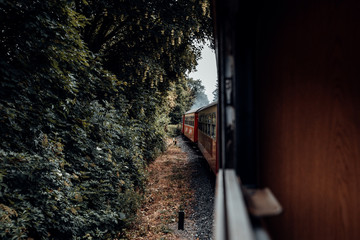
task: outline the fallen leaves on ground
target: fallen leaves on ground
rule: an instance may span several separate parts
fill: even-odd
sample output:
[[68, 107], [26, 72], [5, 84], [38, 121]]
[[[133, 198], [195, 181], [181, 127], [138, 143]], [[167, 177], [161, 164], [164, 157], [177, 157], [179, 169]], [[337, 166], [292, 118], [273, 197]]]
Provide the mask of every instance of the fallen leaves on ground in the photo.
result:
[[187, 160], [187, 154], [182, 151], [177, 145], [171, 144], [166, 152], [159, 157], [152, 163], [148, 167], [148, 180], [146, 188], [145, 200], [143, 206], [138, 212], [136, 221], [131, 229], [127, 233], [127, 239], [139, 239], [153, 240], [166, 239], [170, 240], [175, 239], [188, 239], [182, 232], [177, 230], [178, 222], [178, 213], [181, 209], [185, 212], [185, 220], [190, 227], [191, 220], [186, 218], [192, 213], [192, 204], [194, 191], [191, 189], [190, 184], [192, 169]]

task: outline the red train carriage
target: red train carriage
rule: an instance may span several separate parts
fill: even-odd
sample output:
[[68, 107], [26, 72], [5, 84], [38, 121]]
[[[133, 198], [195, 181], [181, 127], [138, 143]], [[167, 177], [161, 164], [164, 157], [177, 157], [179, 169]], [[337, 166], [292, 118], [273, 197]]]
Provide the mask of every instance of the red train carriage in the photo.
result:
[[217, 153], [217, 114], [217, 102], [215, 102], [203, 107], [196, 110], [192, 110], [188, 112], [183, 115], [182, 129], [182, 133], [189, 139], [193, 142], [198, 144], [200, 150], [207, 161], [212, 171], [216, 174], [219, 168]]
[[190, 110], [183, 115], [183, 129], [182, 131], [185, 136], [193, 142], [195, 142], [195, 144], [198, 140], [198, 115], [197, 110]]
[[216, 139], [217, 125], [216, 126], [217, 120], [217, 101], [202, 108], [197, 111], [198, 115], [198, 146], [203, 155], [207, 161], [212, 171], [216, 174], [218, 169], [217, 153], [217, 149], [216, 145], [217, 141]]

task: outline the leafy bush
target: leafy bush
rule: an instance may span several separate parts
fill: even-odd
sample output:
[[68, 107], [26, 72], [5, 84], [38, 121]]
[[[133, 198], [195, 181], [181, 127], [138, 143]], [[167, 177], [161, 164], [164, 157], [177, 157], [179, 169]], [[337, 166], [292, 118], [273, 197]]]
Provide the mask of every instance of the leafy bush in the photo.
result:
[[[189, 63], [185, 57], [187, 51], [179, 52], [184, 46], [170, 47], [168, 39], [172, 32], [160, 39], [169, 52], [158, 65], [154, 57], [158, 51], [148, 52], [145, 61], [140, 61], [144, 43], [133, 43], [134, 39], [141, 39], [131, 30], [131, 39], [127, 38], [132, 21], [126, 22], [125, 26], [113, 25], [121, 16], [122, 8], [109, 8], [113, 1], [59, 1], [18, 0], [14, 1], [0, 1], [0, 72], [0, 166], [0, 239], [115, 239], [131, 221], [141, 200], [144, 186], [146, 164], [164, 150], [165, 125], [170, 121], [168, 115], [171, 109], [167, 101], [170, 85], [178, 81], [179, 74], [192, 67], [196, 58], [195, 50], [188, 54]], [[106, 42], [96, 45], [102, 32], [107, 33], [117, 28], [116, 39], [105, 35]], [[127, 1], [131, 11], [138, 15], [141, 2]], [[170, 57], [175, 64], [177, 58], [179, 62], [175, 70], [167, 64]], [[129, 51], [135, 44], [140, 44], [136, 52]], [[153, 64], [146, 73], [142, 72], [149, 63]], [[131, 61], [125, 58], [134, 53]], [[139, 59], [139, 65], [135, 64], [134, 58]], [[187, 36], [193, 36], [190, 31]]]
[[92, 53], [87, 50], [77, 30], [81, 25], [80, 18], [65, 1], [53, 2], [36, 2], [1, 3], [1, 12], [5, 14], [0, 24], [6, 35], [2, 39], [1, 51], [5, 57], [0, 61], [0, 74], [5, 77], [1, 83], [0, 115], [1, 113], [0, 174], [0, 238], [6, 239], [31, 237], [37, 239], [68, 239], [80, 237], [97, 238], [109, 238], [117, 235], [134, 214], [141, 198], [144, 176], [143, 152], [139, 147], [143, 141], [140, 136], [140, 129], [129, 128], [135, 122], [127, 117], [129, 106], [125, 98], [119, 94], [122, 85], [115, 77], [103, 69]]
[[173, 137], [179, 136], [181, 133], [181, 123], [179, 124], [170, 124], [167, 126], [168, 132], [168, 136]]

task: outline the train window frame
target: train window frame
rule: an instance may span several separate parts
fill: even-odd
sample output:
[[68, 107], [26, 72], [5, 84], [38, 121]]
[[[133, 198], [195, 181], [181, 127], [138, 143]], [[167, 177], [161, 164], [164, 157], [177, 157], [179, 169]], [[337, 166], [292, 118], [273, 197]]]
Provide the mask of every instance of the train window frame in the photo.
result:
[[215, 139], [216, 139], [216, 126], [214, 123], [212, 126], [212, 138]]
[[211, 125], [212, 129], [212, 132], [211, 137], [214, 139], [216, 139], [216, 114], [214, 111], [212, 114], [212, 127]]
[[248, 240], [259, 239], [268, 239], [266, 234], [255, 234], [261, 227], [256, 218], [250, 219], [245, 200], [247, 187], [258, 187], [257, 168], [258, 150], [257, 139], [257, 119], [254, 92], [255, 77], [254, 70], [256, 55], [256, 27], [258, 23], [259, 6], [262, 5], [257, 1], [214, 0], [215, 25], [214, 29], [218, 74], [218, 117], [217, 121], [218, 127], [217, 131], [218, 143], [219, 171], [217, 177], [217, 191], [215, 203], [216, 207], [215, 234], [215, 239], [244, 239]]
[[194, 119], [195, 121], [195, 116], [185, 116], [185, 125], [192, 126], [193, 128], [195, 124]]

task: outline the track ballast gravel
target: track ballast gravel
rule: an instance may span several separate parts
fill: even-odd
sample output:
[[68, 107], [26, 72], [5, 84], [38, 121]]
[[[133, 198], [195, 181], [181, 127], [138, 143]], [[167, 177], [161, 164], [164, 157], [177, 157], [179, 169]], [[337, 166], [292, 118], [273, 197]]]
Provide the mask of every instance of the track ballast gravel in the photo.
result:
[[[185, 238], [191, 239], [208, 240], [213, 239], [213, 220], [215, 189], [214, 190], [215, 182], [215, 176], [211, 171], [206, 161], [201, 154], [196, 145], [181, 135], [176, 138], [177, 144], [183, 151], [187, 153], [189, 163], [193, 169], [191, 183], [191, 187], [194, 191], [193, 213], [185, 218], [185, 222], [188, 218], [192, 222], [191, 226], [185, 224], [185, 229], [181, 235]], [[190, 229], [186, 229], [187, 225]]]

